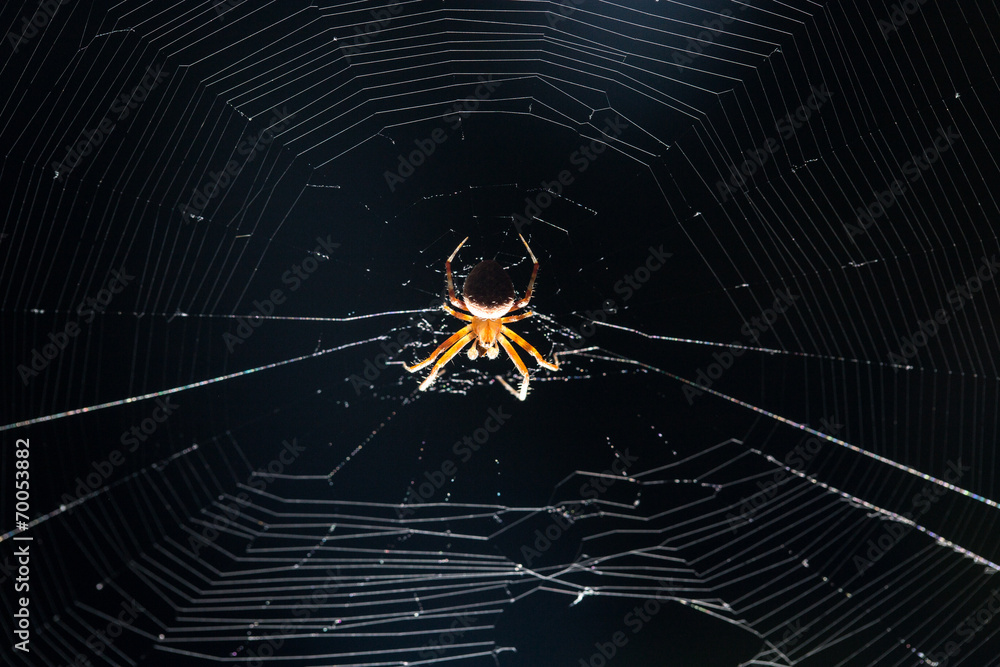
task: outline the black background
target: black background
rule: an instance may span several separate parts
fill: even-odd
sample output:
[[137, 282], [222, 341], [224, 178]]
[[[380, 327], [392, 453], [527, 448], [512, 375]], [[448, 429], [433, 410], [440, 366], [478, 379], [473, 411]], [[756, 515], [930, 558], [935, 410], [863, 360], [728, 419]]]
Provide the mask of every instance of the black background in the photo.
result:
[[[899, 527], [877, 511], [917, 514], [917, 524], [992, 562], [998, 561], [995, 509], [904, 470], [944, 480], [955, 461], [969, 468], [955, 485], [987, 498], [997, 498], [997, 288], [989, 282], [900, 370], [887, 357], [948, 301], [947, 295], [996, 253], [996, 6], [919, 5], [894, 32], [880, 32], [893, 4], [843, 3], [604, 3], [555, 3], [400, 3], [350, 59], [337, 47], [389, 10], [376, 3], [66, 4], [16, 50], [3, 42], [0, 182], [7, 210], [0, 240], [4, 398], [4, 433], [0, 486], [11, 488], [15, 438], [31, 439], [32, 654], [14, 656], [8, 616], [0, 654], [10, 664], [220, 664], [247, 664], [249, 624], [281, 623], [280, 588], [298, 576], [317, 589], [328, 558], [345, 577], [407, 572], [415, 550], [429, 572], [456, 574], [438, 559], [473, 554], [498, 566], [483, 589], [421, 603], [442, 610], [442, 619], [356, 627], [373, 632], [426, 631], [414, 637], [299, 637], [285, 641], [270, 664], [420, 664], [422, 650], [467, 609], [491, 609], [461, 641], [484, 643], [436, 654], [448, 664], [579, 665], [621, 630], [628, 639], [608, 665], [914, 665], [957, 640], [964, 618], [987, 607], [996, 578], [981, 564], [909, 528], [863, 572], [870, 544]], [[468, 236], [455, 265], [458, 281], [484, 257], [504, 263], [520, 293], [532, 270], [516, 232], [523, 233], [542, 264], [531, 308], [544, 315], [512, 326], [562, 369], [533, 369], [529, 399], [521, 404], [493, 378], [500, 373], [516, 387], [511, 361], [455, 358], [428, 393], [400, 365], [420, 360], [461, 323], [407, 313], [444, 296], [444, 259]], [[184, 549], [210, 519], [293, 439], [305, 448], [229, 532], [197, 554]], [[26, 386], [19, 370], [121, 266], [137, 278]], [[861, 238], [845, 231], [944, 127], [962, 136]], [[168, 74], [71, 172], [55, 180], [52, 167], [156, 63]], [[154, 399], [123, 400], [176, 389], [176, 411], [84, 501], [61, 506], [155, 408]], [[179, 211], [248, 137], [261, 136], [276, 108], [295, 115], [194, 220]], [[840, 426], [834, 437], [902, 466], [896, 468], [826, 440], [795, 469], [816, 484], [777, 470], [761, 453], [783, 462], [825, 419]], [[342, 579], [317, 617], [351, 619], [367, 613], [366, 584]], [[224, 337], [275, 288], [288, 297], [274, 315], [260, 326], [231, 353]], [[994, 665], [1000, 625], [987, 623], [947, 664]], [[782, 140], [740, 191], [721, 198], [716, 183], [771, 138]], [[100, 656], [86, 642], [132, 599], [146, 611]], [[430, 499], [401, 522], [397, 511], [409, 492], [450, 460], [458, 469]], [[533, 222], [518, 228], [514, 216], [565, 168], [574, 180]], [[441, 127], [445, 137], [402, 184], [387, 188], [385, 173]], [[523, 558], [558, 506], [576, 513], [573, 525], [528, 565]], [[735, 342], [748, 347], [704, 393], [689, 401], [683, 390]], [[627, 453], [637, 462], [593, 503], [582, 504], [581, 486]], [[340, 245], [297, 290], [281, 279], [317, 246], [317, 236]], [[452, 447], [482, 426], [493, 408], [511, 416], [467, 462]], [[741, 329], [772, 306], [779, 289], [798, 298], [756, 341]], [[819, 85], [832, 93], [787, 140], [774, 123], [806, 105]], [[671, 258], [626, 299], [620, 284], [661, 247]], [[367, 365], [403, 331], [413, 339], [359, 390]], [[753, 522], [733, 527], [727, 518], [766, 487], [767, 507]], [[476, 94], [484, 78], [499, 83], [456, 128], [447, 115]], [[0, 14], [10, 33], [44, 6], [10, 3]], [[0, 504], [4, 560], [12, 554], [12, 492]], [[376, 609], [399, 614], [420, 607], [406, 592]], [[581, 173], [573, 155], [594, 141], [604, 149]], [[11, 570], [4, 568], [0, 592], [6, 610], [16, 605]], [[647, 602], [658, 610], [636, 633], [628, 615]], [[608, 329], [588, 322], [612, 298]], [[738, 17], [714, 33], [709, 24], [722, 9]], [[601, 135], [608, 121], [628, 125], [619, 138]], [[348, 540], [320, 541], [332, 523]], [[262, 367], [331, 349], [335, 351], [271, 368]], [[297, 658], [356, 651], [361, 657]]]

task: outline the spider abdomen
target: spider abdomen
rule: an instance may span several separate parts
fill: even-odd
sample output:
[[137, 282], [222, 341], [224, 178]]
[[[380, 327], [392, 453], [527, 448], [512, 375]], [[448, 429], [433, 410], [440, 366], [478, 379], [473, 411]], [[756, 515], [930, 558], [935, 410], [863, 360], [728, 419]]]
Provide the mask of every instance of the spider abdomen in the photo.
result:
[[493, 260], [484, 260], [475, 266], [465, 280], [462, 295], [470, 312], [480, 317], [493, 318], [500, 317], [508, 312], [516, 299], [514, 287], [511, 279], [500, 263]]
[[[442, 308], [458, 319], [468, 323], [439, 345], [429, 357], [412, 366], [404, 365], [407, 371], [414, 372], [430, 364], [434, 364], [430, 373], [418, 387], [425, 391], [433, 382], [440, 369], [469, 344], [474, 344], [467, 354], [471, 360], [483, 355], [492, 360], [499, 356], [500, 346], [504, 349], [522, 376], [520, 391], [516, 394], [519, 400], [526, 400], [530, 373], [513, 346], [518, 345], [536, 359], [541, 366], [554, 371], [559, 370], [558, 361], [547, 362], [535, 347], [505, 325], [522, 320], [534, 314], [530, 311], [508, 316], [509, 311], [523, 309], [530, 302], [539, 264], [523, 236], [519, 235], [533, 264], [532, 272], [524, 297], [517, 299], [511, 280], [501, 265], [493, 260], [482, 261], [472, 269], [463, 286], [463, 300], [459, 300], [454, 288], [451, 263], [467, 239], [463, 240], [445, 262], [445, 269], [449, 300], [456, 310], [443, 302]], [[496, 376], [509, 389], [503, 379]]]

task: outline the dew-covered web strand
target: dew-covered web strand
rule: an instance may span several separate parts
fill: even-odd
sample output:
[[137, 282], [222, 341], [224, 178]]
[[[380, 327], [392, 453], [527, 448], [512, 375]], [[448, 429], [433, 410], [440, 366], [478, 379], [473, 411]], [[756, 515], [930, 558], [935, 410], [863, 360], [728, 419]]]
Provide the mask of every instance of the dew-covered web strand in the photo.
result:
[[218, 383], [267, 370], [316, 358], [346, 349], [370, 343], [382, 339], [376, 338], [354, 342], [296, 357], [188, 384], [181, 386], [71, 410], [34, 418], [0, 426], [0, 431], [9, 430], [65, 418], [132, 403], [176, 394], [187, 390]]
[[[365, 540], [380, 533], [391, 538], [417, 535], [470, 544], [485, 544], [517, 523], [518, 517], [560, 510], [557, 506], [514, 509], [500, 505], [476, 505], [432, 503], [419, 507], [420, 516], [400, 522], [384, 514], [396, 506], [346, 501], [313, 501], [256, 493], [254, 502], [246, 506], [247, 526], [235, 532], [251, 544], [243, 558], [244, 578], [228, 578], [226, 586], [241, 593], [236, 597], [227, 596], [225, 590], [203, 591], [196, 619], [181, 614], [169, 633], [179, 642], [194, 630], [184, 626], [197, 620], [203, 629], [216, 629], [215, 641], [242, 640], [240, 636], [224, 633], [234, 614], [250, 605], [266, 610], [270, 621], [262, 621], [258, 611], [249, 641], [266, 640], [281, 624], [282, 615], [302, 607], [298, 590], [314, 590], [334, 577], [336, 588], [323, 610], [331, 615], [306, 619], [288, 639], [309, 637], [336, 629], [337, 636], [350, 637], [361, 631], [377, 631], [401, 625], [391, 632], [406, 634], [405, 625], [472, 611], [445, 604], [448, 597], [468, 590], [504, 592], [493, 603], [501, 608], [529, 590], [563, 594], [575, 605], [588, 596], [623, 596], [641, 599], [658, 595], [734, 623], [734, 606], [712, 595], [713, 585], [703, 582], [700, 596], [683, 595], [646, 592], [648, 580], [703, 580], [679, 558], [662, 558], [655, 548], [631, 555], [650, 558], [650, 565], [618, 568], [614, 553], [568, 565], [533, 569], [478, 551], [449, 550], [445, 560], [438, 551], [416, 552], [403, 547], [387, 550], [348, 546], [352, 540]], [[628, 511], [626, 507], [597, 500], [602, 516], [615, 516], [647, 533], [656, 521], [665, 527], [652, 529], [678, 542], [669, 551], [677, 551], [691, 538], [685, 526]], [[316, 531], [323, 533], [313, 547], [283, 548], [285, 567], [275, 567], [275, 550], [252, 545], [273, 535], [308, 539]], [[634, 486], [657, 485], [674, 478], [676, 464], [649, 471], [638, 471], [627, 481]], [[462, 532], [456, 525], [491, 517], [504, 519], [507, 525], [488, 534]], [[420, 564], [433, 562], [438, 573], [429, 584]], [[200, 653], [165, 644], [159, 649], [194, 656]], [[198, 581], [196, 561], [192, 561], [186, 581]], [[584, 540], [598, 544], [608, 536], [598, 532]], [[192, 556], [176, 542], [177, 560]], [[309, 572], [322, 568], [328, 574], [316, 580]], [[260, 529], [253, 517], [267, 517], [265, 530]], [[490, 614], [489, 608], [479, 604], [477, 614]], [[339, 559], [331, 554], [344, 551], [351, 555]], [[194, 524], [211, 521], [211, 512]], [[416, 637], [440, 631], [416, 631]], [[326, 653], [327, 658], [347, 656], [340, 653]], [[225, 617], [212, 618], [212, 613], [227, 612]], [[713, 450], [735, 444], [722, 442]], [[672, 508], [671, 513], [685, 510], [684, 506]], [[373, 574], [362, 574], [377, 564]], [[299, 570], [303, 575], [282, 574]], [[594, 578], [589, 584], [576, 580]], [[698, 485], [717, 490], [717, 485]], [[262, 567], [252, 567], [258, 558]], [[712, 452], [697, 454], [695, 460]]]
[[[636, 366], [668, 376], [700, 392], [704, 392], [731, 402], [790, 426], [813, 435], [889, 466], [925, 480], [994, 508], [1000, 508], [1000, 504], [996, 501], [904, 465], [885, 457], [869, 451], [808, 426], [765, 410], [713, 389], [647, 364], [623, 357], [602, 355], [596, 349], [587, 351], [588, 358], [601, 359]], [[562, 356], [574, 353], [567, 350]], [[984, 561], [981, 557], [976, 556], [977, 560]], [[772, 463], [776, 463], [772, 458]]]

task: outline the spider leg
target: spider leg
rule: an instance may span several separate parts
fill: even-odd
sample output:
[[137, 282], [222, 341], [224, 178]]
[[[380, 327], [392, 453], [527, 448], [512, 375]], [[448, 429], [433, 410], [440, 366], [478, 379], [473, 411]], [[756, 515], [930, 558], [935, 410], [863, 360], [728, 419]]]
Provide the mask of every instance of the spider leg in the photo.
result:
[[496, 375], [495, 377], [502, 386], [512, 395], [519, 398], [519, 395], [506, 381], [501, 375]]
[[433, 382], [440, 369], [445, 365], [466, 346], [469, 342], [475, 338], [475, 334], [470, 331], [459, 340], [436, 362], [427, 378], [418, 386], [421, 391], [426, 390]]
[[519, 234], [519, 235], [527, 250], [533, 262], [533, 269], [524, 298], [516, 302], [512, 308], [514, 310], [522, 308], [528, 304], [531, 298], [534, 283], [538, 272], [539, 266], [538, 260], [533, 254], [523, 236]]
[[431, 355], [419, 363], [412, 366], [408, 366], [404, 364], [404, 368], [411, 373], [420, 370], [432, 362], [443, 352], [456, 343], [461, 338], [471, 332], [471, 327], [467, 325], [456, 332], [435, 349]]
[[455, 317], [461, 320], [470, 322], [474, 321], [474, 317], [466, 313], [457, 311], [453, 309], [446, 304], [442, 304], [443, 309]]
[[529, 317], [535, 314], [531, 311], [511, 316], [507, 316], [500, 318], [501, 324], [505, 324], [509, 323], [516, 322]]
[[507, 336], [534, 357], [540, 365], [550, 370], [556, 371], [559, 369], [558, 362], [552, 363], [545, 360], [534, 346], [529, 343], [520, 335], [504, 326], [501, 326], [501, 334]]
[[460, 249], [468, 239], [467, 236], [459, 245], [447, 260], [446, 265], [447, 286], [451, 303], [458, 308], [465, 308], [464, 304], [458, 300], [454, 287], [452, 275], [451, 262], [457, 254]]
[[526, 398], [529, 380], [529, 372], [526, 366], [518, 354], [516, 350], [502, 333], [497, 336], [500, 343], [519, 371], [522, 375], [522, 382], [520, 387], [520, 391], [518, 395], [519, 400], [524, 401]]

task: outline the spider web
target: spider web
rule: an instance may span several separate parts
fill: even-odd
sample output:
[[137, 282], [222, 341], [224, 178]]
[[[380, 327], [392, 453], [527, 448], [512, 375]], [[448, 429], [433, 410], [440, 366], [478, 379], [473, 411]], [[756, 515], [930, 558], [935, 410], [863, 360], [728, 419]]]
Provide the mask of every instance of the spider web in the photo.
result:
[[[305, 3], [230, 1], [165, 3], [8, 3], [5, 7], [2, 188], [10, 195], [0, 238], [8, 408], [2, 421], [0, 595], [7, 610], [30, 605], [30, 654], [7, 616], [2, 656], [8, 664], [550, 665], [671, 664], [766, 665], [995, 665], [1000, 646], [998, 570], [996, 198], [996, 3], [661, 2], [632, 7], [609, 2]], [[457, 284], [481, 258], [498, 259], [522, 292], [532, 269], [517, 234], [524, 234], [542, 264], [528, 318], [511, 326], [561, 370], [532, 369], [531, 394], [520, 404], [503, 387], [519, 380], [509, 360], [453, 359], [426, 393], [401, 365], [421, 359], [462, 324], [441, 311], [445, 257], [469, 235], [455, 264]], [[30, 441], [30, 522], [16, 519], [17, 439]], [[19, 549], [30, 543], [30, 591], [17, 588]]]

